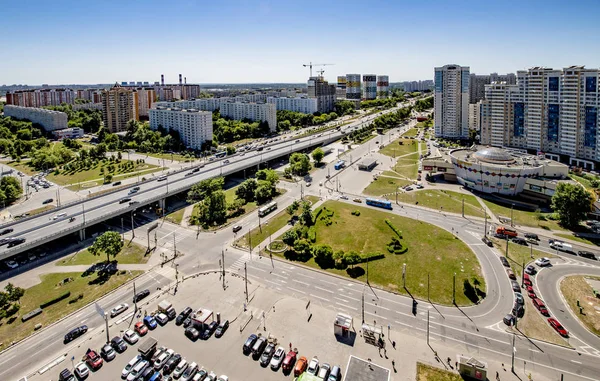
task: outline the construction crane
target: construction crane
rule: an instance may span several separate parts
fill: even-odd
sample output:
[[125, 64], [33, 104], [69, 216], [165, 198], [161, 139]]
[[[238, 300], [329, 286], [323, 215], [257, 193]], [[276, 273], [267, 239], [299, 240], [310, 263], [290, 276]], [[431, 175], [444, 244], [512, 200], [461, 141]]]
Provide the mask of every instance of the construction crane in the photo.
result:
[[303, 64], [303, 67], [309, 67], [310, 71], [310, 77], [312, 77], [312, 70], [313, 66], [331, 66], [336, 64], [314, 64], [311, 62], [308, 64]]

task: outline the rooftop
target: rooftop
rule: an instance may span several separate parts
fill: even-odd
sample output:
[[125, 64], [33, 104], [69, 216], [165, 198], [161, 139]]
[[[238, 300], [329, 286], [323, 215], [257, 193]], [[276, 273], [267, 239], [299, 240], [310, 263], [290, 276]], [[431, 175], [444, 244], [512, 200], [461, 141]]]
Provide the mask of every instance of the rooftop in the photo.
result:
[[532, 155], [516, 149], [507, 149], [492, 147], [483, 147], [479, 147], [467, 149], [463, 148], [450, 151], [450, 156], [463, 161], [474, 164], [480, 164], [504, 167], [526, 167], [535, 168], [555, 162], [542, 156]]

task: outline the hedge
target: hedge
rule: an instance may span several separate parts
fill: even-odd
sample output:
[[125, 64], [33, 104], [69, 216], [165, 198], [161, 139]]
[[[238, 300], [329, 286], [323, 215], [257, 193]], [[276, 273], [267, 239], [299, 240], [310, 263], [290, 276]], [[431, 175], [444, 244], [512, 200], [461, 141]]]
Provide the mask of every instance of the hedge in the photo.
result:
[[37, 308], [25, 314], [21, 317], [22, 322], [24, 322], [42, 313], [43, 312], [42, 308]]
[[385, 219], [386, 224], [397, 234], [399, 238], [402, 238], [402, 232], [395, 227], [391, 222], [389, 219]]
[[43, 302], [40, 306], [42, 309], [47, 307], [69, 297], [71, 293], [70, 292], [69, 290], [61, 295], [44, 303]]
[[317, 242], [316, 241], [317, 235], [316, 230], [314, 226], [313, 226], [308, 229], [308, 240], [313, 243]]

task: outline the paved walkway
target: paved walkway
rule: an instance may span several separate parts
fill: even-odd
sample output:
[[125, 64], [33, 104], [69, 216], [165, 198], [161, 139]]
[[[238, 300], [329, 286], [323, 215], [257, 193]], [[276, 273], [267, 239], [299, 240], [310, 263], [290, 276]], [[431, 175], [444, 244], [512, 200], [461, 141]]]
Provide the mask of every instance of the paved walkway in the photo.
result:
[[187, 206], [184, 211], [182, 219], [180, 224], [184, 227], [188, 227], [190, 226], [189, 219], [191, 216], [194, 208], [194, 204]]

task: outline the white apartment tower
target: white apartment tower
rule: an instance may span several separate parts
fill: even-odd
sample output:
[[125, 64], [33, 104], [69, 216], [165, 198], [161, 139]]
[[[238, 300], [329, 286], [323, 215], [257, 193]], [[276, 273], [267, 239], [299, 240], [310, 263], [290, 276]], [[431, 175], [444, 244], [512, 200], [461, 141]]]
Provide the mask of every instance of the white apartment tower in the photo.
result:
[[317, 98], [295, 97], [267, 97], [267, 103], [273, 104], [276, 106], [276, 110], [287, 110], [296, 112], [300, 112], [306, 114], [312, 114], [317, 112]]
[[469, 94], [469, 67], [462, 67], [458, 65], [445, 65], [444, 67], [435, 67], [434, 79], [435, 83], [434, 102], [434, 122], [435, 136], [439, 137], [455, 139], [463, 139], [468, 138]]
[[204, 142], [213, 140], [213, 134], [212, 113], [207, 111], [202, 111], [191, 109], [171, 108], [159, 106], [149, 110], [150, 127], [154, 130], [162, 127], [168, 130], [172, 129], [178, 132], [182, 141], [188, 148], [200, 150]]
[[372, 100], [376, 99], [377, 95], [377, 78], [375, 74], [364, 74], [362, 78], [363, 80], [362, 95], [362, 99], [367, 100]]
[[221, 104], [220, 111], [221, 116], [228, 117], [237, 120], [248, 119], [254, 121], [262, 121], [267, 122], [270, 130], [275, 132], [277, 125], [277, 121], [276, 108], [275, 104], [267, 103], [234, 102], [225, 102]]

